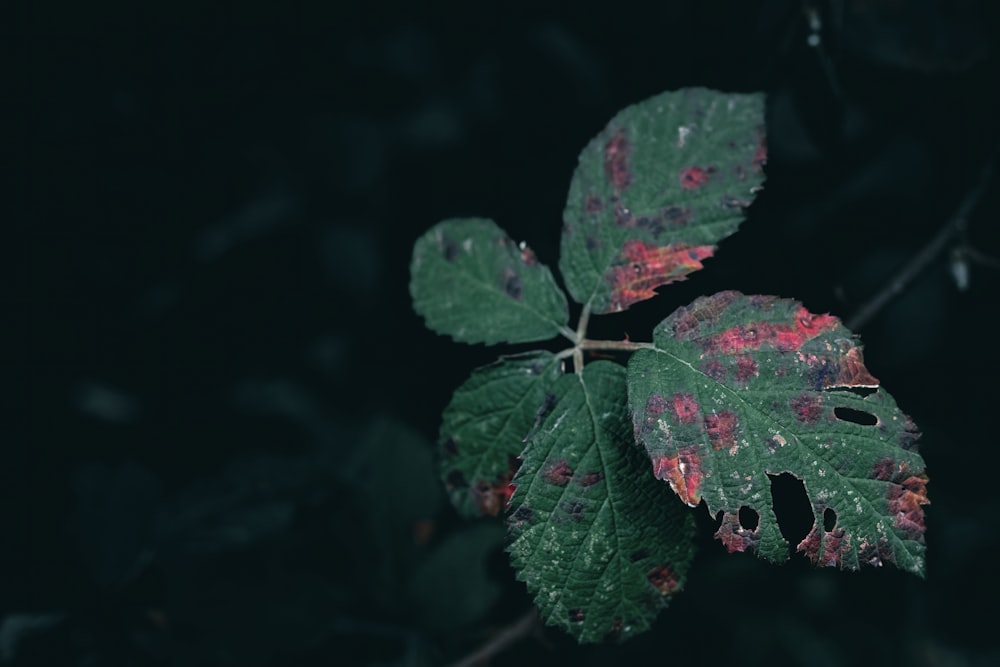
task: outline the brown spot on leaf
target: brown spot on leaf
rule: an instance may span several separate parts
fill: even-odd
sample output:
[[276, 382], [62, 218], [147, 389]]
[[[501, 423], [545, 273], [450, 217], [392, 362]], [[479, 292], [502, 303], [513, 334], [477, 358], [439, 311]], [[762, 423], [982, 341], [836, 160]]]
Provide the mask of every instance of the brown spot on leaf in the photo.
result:
[[758, 365], [754, 359], [745, 355], [737, 356], [735, 379], [741, 384], [745, 385], [753, 378], [759, 375]]
[[536, 255], [532, 249], [524, 243], [519, 246], [521, 259], [527, 266], [535, 266], [539, 263]]
[[650, 552], [647, 548], [643, 547], [631, 553], [629, 558], [633, 563], [646, 558], [650, 556]]
[[585, 618], [585, 614], [583, 610], [578, 608], [568, 610], [568, 617], [570, 622], [575, 623], [579, 623], [583, 622]]
[[900, 484], [894, 484], [890, 486], [887, 496], [889, 501], [889, 510], [894, 516], [894, 526], [910, 539], [921, 540], [925, 529], [923, 505], [929, 504], [926, 490], [927, 476], [922, 474], [908, 477]]
[[580, 479], [580, 483], [581, 487], [588, 488], [598, 483], [604, 479], [604, 473], [600, 471], [592, 471], [584, 474]]
[[757, 173], [762, 173], [763, 167], [767, 160], [767, 150], [765, 133], [763, 127], [758, 129], [758, 141], [752, 159], [753, 170]]
[[675, 574], [671, 568], [666, 565], [659, 565], [651, 570], [647, 575], [647, 579], [653, 587], [657, 589], [663, 595], [670, 595], [678, 590], [680, 583], [679, 577]]
[[629, 161], [632, 151], [632, 145], [626, 138], [624, 128], [619, 128], [605, 145], [604, 154], [604, 164], [605, 174], [616, 192], [620, 192], [628, 188], [632, 183], [632, 177], [629, 167]]
[[843, 557], [851, 551], [851, 543], [850, 538], [843, 529], [836, 529], [826, 532], [821, 524], [815, 522], [811, 531], [797, 546], [797, 551], [806, 555], [813, 564], [819, 566], [842, 567]]
[[559, 508], [566, 517], [575, 522], [583, 520], [584, 506], [583, 500], [572, 500], [570, 501], [563, 501], [559, 504]]
[[726, 380], [727, 372], [726, 368], [718, 359], [709, 359], [702, 364], [702, 371], [709, 377], [718, 382], [722, 382]]
[[604, 208], [604, 203], [598, 196], [591, 194], [586, 197], [584, 204], [585, 211], [589, 213], [594, 213], [602, 211]]
[[456, 469], [449, 472], [446, 476], [446, 484], [449, 489], [462, 488], [466, 488], [468, 485], [467, 481], [462, 471]]
[[835, 378], [831, 378], [826, 386], [847, 387], [879, 387], [879, 380], [870, 374], [864, 365], [861, 349], [853, 345], [839, 358], [839, 367]]
[[737, 415], [733, 411], [725, 410], [720, 412], [706, 415], [705, 420], [706, 429], [713, 448], [717, 450], [733, 448], [737, 443], [737, 434], [739, 423]]
[[548, 483], [562, 487], [568, 484], [573, 475], [573, 470], [570, 466], [568, 460], [563, 458], [554, 460], [547, 465], [543, 473], [543, 477]]
[[448, 240], [443, 243], [442, 253], [446, 261], [451, 262], [457, 259], [460, 251], [459, 245], [452, 241]]
[[449, 457], [457, 456], [458, 452], [456, 443], [453, 437], [449, 437], [443, 441], [442, 445], [442, 449], [445, 455]]
[[885, 457], [874, 464], [870, 475], [872, 479], [882, 481], [889, 481], [893, 476], [895, 469], [895, 463], [890, 457]]
[[526, 524], [531, 526], [535, 520], [534, 513], [531, 509], [524, 505], [520, 505], [511, 515], [511, 521], [519, 528]]
[[697, 505], [700, 500], [700, 489], [702, 478], [701, 458], [698, 453], [698, 445], [681, 448], [676, 454], [663, 456], [654, 461], [654, 476], [658, 479], [667, 481], [676, 494], [687, 504], [693, 507]]
[[815, 424], [821, 416], [823, 412], [821, 397], [804, 392], [799, 395], [799, 396], [792, 398], [789, 404], [797, 419], [801, 422], [808, 424]]

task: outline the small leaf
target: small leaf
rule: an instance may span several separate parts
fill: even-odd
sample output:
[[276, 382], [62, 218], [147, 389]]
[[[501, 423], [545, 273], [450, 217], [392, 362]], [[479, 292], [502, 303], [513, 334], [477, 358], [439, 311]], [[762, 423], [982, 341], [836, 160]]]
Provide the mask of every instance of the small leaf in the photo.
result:
[[464, 343], [515, 343], [545, 340], [556, 336], [569, 320], [566, 297], [556, 284], [549, 269], [538, 262], [533, 252], [525, 245], [518, 246], [491, 220], [476, 218], [446, 220], [433, 227], [415, 243], [412, 259], [410, 289], [414, 308], [430, 329]]
[[[814, 513], [813, 529], [797, 548], [817, 564], [850, 569], [889, 562], [922, 576], [924, 569], [924, 504], [928, 504], [923, 460], [916, 451], [917, 429], [864, 366], [860, 344], [835, 316], [810, 314], [799, 302], [768, 296], [747, 296], [734, 292], [724, 292], [697, 300], [666, 318], [654, 331], [654, 349], [639, 350], [631, 357], [628, 368], [628, 392], [636, 439], [647, 448], [656, 477], [666, 480], [683, 501], [694, 507], [703, 499], [712, 515], [722, 512], [722, 522], [716, 534], [730, 552], [752, 550], [769, 560], [782, 561], [788, 557], [788, 545], [779, 530], [773, 508], [768, 475], [791, 474], [803, 481]], [[739, 511], [744, 507], [758, 514], [757, 526], [742, 525]]]
[[681, 589], [693, 552], [693, 524], [690, 514], [653, 478], [640, 450], [633, 445], [625, 402], [625, 370], [609, 361], [595, 361], [584, 367], [582, 374], [560, 375], [553, 388], [556, 401], [526, 448], [521, 467], [513, 479], [516, 488], [508, 514], [509, 550], [518, 578], [525, 581], [543, 618], [584, 642], [627, 638], [647, 629], [670, 595]]
[[764, 96], [760, 94], [731, 94], [700, 88], [690, 88], [659, 95], [621, 111], [582, 152], [570, 188], [564, 215], [560, 268], [571, 296], [597, 313], [621, 312], [636, 302], [655, 296], [654, 288], [684, 279], [687, 274], [702, 268], [702, 261], [714, 254], [716, 244], [736, 230], [764, 178], [761, 167], [766, 157], [764, 142]]
[[543, 415], [552, 386], [561, 373], [561, 363], [551, 352], [539, 351], [500, 358], [496, 363], [475, 370], [469, 379], [458, 388], [444, 412], [439, 441], [440, 457], [440, 473], [452, 502], [461, 515], [469, 518], [486, 515], [496, 515], [504, 510], [511, 493], [510, 482], [518, 466], [517, 457], [524, 449], [526, 437]]

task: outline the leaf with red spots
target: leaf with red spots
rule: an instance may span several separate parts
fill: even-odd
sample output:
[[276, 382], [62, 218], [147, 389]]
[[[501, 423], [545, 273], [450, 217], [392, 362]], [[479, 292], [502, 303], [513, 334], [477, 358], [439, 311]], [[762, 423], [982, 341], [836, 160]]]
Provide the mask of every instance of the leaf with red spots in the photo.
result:
[[[677, 310], [655, 329], [653, 348], [636, 351], [628, 365], [628, 397], [635, 437], [648, 452], [655, 476], [665, 481], [691, 507], [704, 500], [711, 514], [723, 516], [716, 536], [730, 552], [750, 550], [773, 562], [786, 560], [789, 549], [776, 522], [768, 476], [789, 473], [803, 482], [815, 516], [812, 531], [796, 547], [815, 563], [849, 569], [889, 562], [922, 576], [924, 569], [924, 507], [927, 503], [925, 466], [915, 447], [918, 430], [864, 366], [860, 343], [834, 316], [810, 314], [801, 304], [787, 299], [722, 292]], [[756, 527], [741, 522], [740, 508], [748, 508], [759, 515]]]
[[572, 297], [596, 313], [618, 312], [655, 295], [655, 288], [683, 279], [714, 254], [718, 242], [736, 231], [764, 178], [762, 166], [767, 154], [764, 142], [764, 96], [759, 94], [728, 94], [699, 87], [661, 94], [624, 110], [582, 151], [571, 185], [564, 214], [560, 267]]
[[469, 379], [456, 390], [444, 412], [439, 439], [439, 469], [452, 503], [462, 516], [473, 517], [498, 515], [504, 511], [513, 489], [510, 482], [518, 466], [517, 458], [525, 446], [525, 439], [552, 405], [552, 386], [561, 373], [561, 363], [552, 353], [539, 351], [519, 355], [504, 357], [493, 364], [475, 370]]
[[525, 244], [517, 245], [491, 220], [476, 218], [446, 220], [433, 227], [416, 241], [412, 255], [410, 290], [414, 308], [430, 329], [464, 343], [530, 342], [549, 339], [560, 333], [568, 322], [567, 301], [548, 268], [539, 263], [533, 252]]
[[508, 515], [509, 550], [518, 578], [526, 582], [543, 618], [551, 625], [558, 625], [582, 642], [622, 640], [647, 629], [672, 594], [681, 590], [693, 552], [693, 521], [682, 505], [651, 474], [640, 450], [633, 444], [625, 401], [625, 368], [601, 359], [584, 366], [582, 373], [559, 376], [551, 389], [555, 400], [533, 434], [514, 480], [515, 490]]

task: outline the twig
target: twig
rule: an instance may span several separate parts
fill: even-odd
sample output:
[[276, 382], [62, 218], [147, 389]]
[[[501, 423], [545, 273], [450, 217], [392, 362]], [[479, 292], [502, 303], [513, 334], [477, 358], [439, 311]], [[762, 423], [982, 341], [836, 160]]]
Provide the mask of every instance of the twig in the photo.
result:
[[529, 635], [538, 627], [539, 618], [534, 607], [495, 635], [473, 652], [451, 665], [450, 667], [474, 667], [483, 663]]
[[855, 332], [864, 326], [876, 315], [937, 257], [956, 234], [963, 232], [969, 216], [985, 192], [992, 176], [993, 162], [992, 158], [986, 162], [981, 171], [976, 186], [966, 194], [953, 214], [944, 226], [893, 278], [886, 286], [860, 307], [847, 322], [847, 327]]

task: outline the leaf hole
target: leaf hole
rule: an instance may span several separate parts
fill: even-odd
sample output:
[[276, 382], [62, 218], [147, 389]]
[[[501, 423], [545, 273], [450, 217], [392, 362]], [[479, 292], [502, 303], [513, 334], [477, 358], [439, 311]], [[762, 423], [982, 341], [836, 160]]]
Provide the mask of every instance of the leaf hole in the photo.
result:
[[875, 426], [878, 422], [877, 417], [869, 413], [845, 407], [835, 407], [834, 412], [836, 417], [841, 420], [865, 426]]
[[787, 472], [779, 475], [769, 475], [771, 491], [774, 509], [780, 531], [784, 538], [792, 544], [798, 544], [808, 535], [812, 528], [815, 520], [813, 509], [802, 481]]
[[833, 386], [826, 389], [829, 391], [844, 391], [864, 398], [878, 391], [878, 387], [860, 386]]
[[756, 511], [749, 507], [744, 505], [739, 508], [738, 516], [740, 525], [742, 528], [753, 531], [759, 526], [759, 515]]
[[823, 517], [823, 523], [824, 531], [828, 532], [832, 532], [836, 526], [837, 518], [837, 514], [833, 509], [828, 507], [824, 510]]

